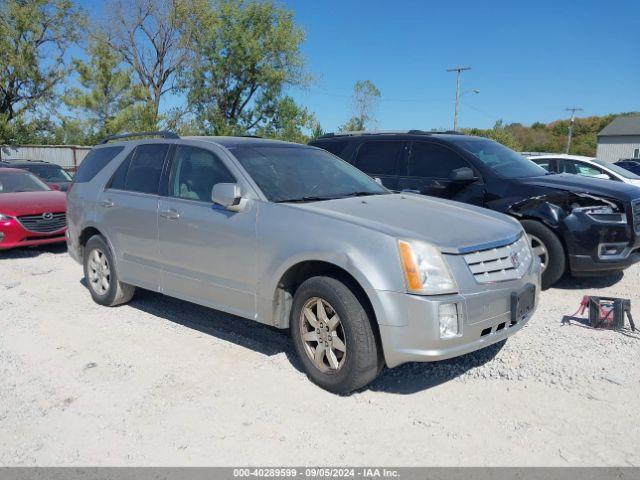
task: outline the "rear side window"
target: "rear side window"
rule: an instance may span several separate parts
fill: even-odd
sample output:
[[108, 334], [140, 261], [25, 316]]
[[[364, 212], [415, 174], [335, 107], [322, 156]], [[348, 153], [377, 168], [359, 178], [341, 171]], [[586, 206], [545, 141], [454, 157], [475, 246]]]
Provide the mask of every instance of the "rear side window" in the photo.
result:
[[141, 145], [136, 148], [128, 166], [123, 190], [151, 194], [157, 194], [162, 171], [165, 158], [169, 149], [169, 145], [165, 144], [149, 144], [145, 145]]
[[312, 145], [323, 149], [337, 156], [342, 158], [342, 154], [346, 147], [348, 142], [344, 141], [329, 141], [325, 142], [319, 142]]
[[411, 159], [409, 163], [409, 176], [447, 179], [453, 170], [469, 166], [458, 154], [444, 146], [438, 144], [427, 142], [415, 142], [412, 147]]
[[396, 164], [403, 151], [403, 141], [373, 141], [364, 143], [359, 149], [357, 155], [354, 165], [358, 168], [366, 173], [376, 175], [396, 175]]
[[82, 183], [91, 181], [104, 167], [125, 148], [122, 146], [114, 146], [112, 147], [105, 147], [93, 149], [89, 152], [80, 165], [76, 174], [74, 177], [74, 183]]

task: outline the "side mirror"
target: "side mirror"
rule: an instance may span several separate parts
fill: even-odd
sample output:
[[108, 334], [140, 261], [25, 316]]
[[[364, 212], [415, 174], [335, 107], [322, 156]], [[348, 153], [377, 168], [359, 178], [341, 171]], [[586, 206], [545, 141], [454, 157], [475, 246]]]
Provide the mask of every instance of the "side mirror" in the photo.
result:
[[213, 186], [211, 197], [214, 203], [222, 206], [228, 210], [237, 212], [241, 210], [243, 206], [242, 198], [240, 189], [238, 185], [234, 183], [218, 183]]
[[452, 170], [449, 176], [450, 180], [455, 181], [466, 181], [470, 182], [477, 179], [474, 172], [471, 168], [467, 167], [463, 167], [456, 169]]
[[601, 174], [596, 174], [592, 176], [595, 178], [606, 179], [610, 179], [610, 178], [607, 174], [599, 173]]
[[373, 178], [375, 182], [381, 186], [383, 186], [383, 184], [382, 180], [378, 177], [375, 177]]

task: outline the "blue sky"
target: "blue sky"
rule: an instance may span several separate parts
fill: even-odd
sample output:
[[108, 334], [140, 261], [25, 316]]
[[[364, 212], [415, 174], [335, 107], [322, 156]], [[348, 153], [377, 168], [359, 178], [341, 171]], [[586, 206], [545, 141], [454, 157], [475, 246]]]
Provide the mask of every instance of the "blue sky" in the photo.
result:
[[[582, 106], [581, 116], [640, 110], [640, 0], [537, 0], [524, 2], [519, 0], [395, 1], [283, 0], [283, 4], [294, 12], [297, 23], [306, 31], [307, 37], [303, 47], [308, 69], [314, 80], [309, 89], [292, 91], [296, 99], [316, 114], [324, 130], [333, 131], [350, 116], [349, 96], [356, 80], [372, 80], [382, 92], [382, 100], [376, 115], [380, 129], [452, 128], [456, 75], [444, 71], [458, 65], [472, 66], [472, 71], [463, 73], [461, 91], [480, 89], [480, 94], [467, 93], [462, 99], [460, 123], [461, 127], [489, 127], [497, 120], [527, 124], [537, 121], [549, 121], [566, 117], [565, 107]], [[94, 2], [80, 1], [86, 8]]]

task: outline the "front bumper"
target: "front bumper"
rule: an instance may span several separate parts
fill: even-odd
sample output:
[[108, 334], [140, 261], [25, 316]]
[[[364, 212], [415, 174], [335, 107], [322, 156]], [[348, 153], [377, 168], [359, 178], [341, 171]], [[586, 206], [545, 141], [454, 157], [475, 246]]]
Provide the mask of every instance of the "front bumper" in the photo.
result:
[[[368, 291], [377, 316], [386, 365], [391, 368], [410, 361], [434, 361], [448, 359], [481, 349], [505, 339], [517, 332], [529, 321], [535, 309], [522, 319], [512, 324], [511, 319], [511, 293], [520, 291], [528, 284], [533, 284], [536, 288], [535, 306], [537, 307], [540, 289], [540, 271], [539, 262], [534, 261], [528, 273], [518, 280], [482, 285], [470, 292], [453, 295], [431, 296], [421, 296], [389, 291]], [[456, 302], [462, 306], [463, 317], [460, 326], [460, 333], [457, 337], [441, 339], [439, 331], [439, 304]]]
[[33, 246], [56, 243], [64, 242], [66, 227], [57, 231], [46, 233], [32, 232], [25, 229], [17, 220], [11, 218], [7, 220], [0, 221], [0, 250], [3, 250], [20, 247]]
[[[593, 220], [584, 213], [578, 214], [573, 213], [565, 218], [562, 224], [560, 235], [564, 238], [567, 248], [569, 260], [569, 267], [572, 274], [578, 276], [596, 275], [602, 272], [607, 272], [623, 270], [640, 261], [640, 236], [634, 230], [633, 222], [627, 223], [606, 223]], [[613, 249], [613, 254], [606, 254], [607, 249]], [[632, 216], [629, 211], [626, 216]]]

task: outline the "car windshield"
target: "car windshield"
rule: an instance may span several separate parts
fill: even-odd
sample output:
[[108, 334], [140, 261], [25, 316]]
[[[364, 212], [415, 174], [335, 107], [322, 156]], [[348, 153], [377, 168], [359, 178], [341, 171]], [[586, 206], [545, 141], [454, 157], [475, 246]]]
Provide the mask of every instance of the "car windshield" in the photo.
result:
[[70, 175], [62, 168], [58, 166], [54, 165], [29, 165], [20, 167], [35, 174], [42, 179], [48, 182], [69, 182], [72, 180]]
[[305, 147], [256, 146], [231, 148], [232, 152], [269, 200], [274, 202], [313, 201], [332, 199], [352, 196], [385, 194], [390, 192], [367, 175], [344, 161], [323, 150]]
[[46, 191], [51, 189], [46, 184], [32, 174], [26, 172], [22, 173], [4, 173], [0, 171], [0, 194], [9, 193], [39, 191]]
[[497, 175], [504, 178], [519, 178], [543, 176], [550, 174], [545, 169], [530, 160], [497, 142], [486, 139], [462, 139], [456, 140], [456, 144], [474, 155]]
[[636, 180], [640, 180], [640, 176], [633, 173], [632, 172], [612, 163], [599, 159], [595, 158], [591, 161], [617, 174], [626, 178]]

